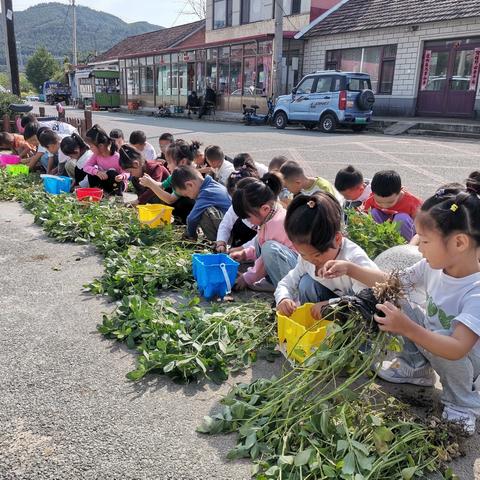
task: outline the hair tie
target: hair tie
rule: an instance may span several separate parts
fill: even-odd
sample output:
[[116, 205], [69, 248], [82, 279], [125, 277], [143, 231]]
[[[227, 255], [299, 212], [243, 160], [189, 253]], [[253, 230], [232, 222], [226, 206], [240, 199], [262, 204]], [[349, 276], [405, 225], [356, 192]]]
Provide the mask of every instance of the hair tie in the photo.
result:
[[306, 204], [308, 207], [312, 209], [315, 208], [316, 204], [315, 201], [311, 200], [309, 200]]
[[451, 211], [455, 213], [458, 210], [459, 206], [455, 203], [453, 203], [450, 208]]

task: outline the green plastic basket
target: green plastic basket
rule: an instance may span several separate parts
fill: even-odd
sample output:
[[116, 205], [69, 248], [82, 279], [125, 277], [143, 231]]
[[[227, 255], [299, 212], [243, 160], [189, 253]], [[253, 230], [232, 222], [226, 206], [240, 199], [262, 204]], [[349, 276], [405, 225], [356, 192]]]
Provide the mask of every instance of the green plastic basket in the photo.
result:
[[13, 165], [8, 165], [6, 166], [6, 170], [8, 174], [13, 176], [24, 175], [28, 175], [29, 173], [29, 167], [26, 165], [20, 164], [17, 164]]

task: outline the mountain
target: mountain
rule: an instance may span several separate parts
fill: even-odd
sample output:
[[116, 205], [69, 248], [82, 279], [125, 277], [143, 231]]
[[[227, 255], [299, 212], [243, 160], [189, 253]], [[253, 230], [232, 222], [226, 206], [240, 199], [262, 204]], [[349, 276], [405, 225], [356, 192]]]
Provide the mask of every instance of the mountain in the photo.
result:
[[[66, 56], [72, 57], [72, 9], [69, 5], [53, 2], [39, 4], [22, 11], [14, 11], [15, 30], [20, 66], [26, 63], [28, 59], [40, 45], [44, 45], [57, 59], [62, 60]], [[101, 52], [105, 51], [126, 37], [161, 29], [162, 27], [143, 21], [130, 24], [113, 15], [82, 6], [77, 6], [77, 47], [79, 54], [89, 52]], [[3, 20], [0, 24], [0, 64], [5, 64]]]

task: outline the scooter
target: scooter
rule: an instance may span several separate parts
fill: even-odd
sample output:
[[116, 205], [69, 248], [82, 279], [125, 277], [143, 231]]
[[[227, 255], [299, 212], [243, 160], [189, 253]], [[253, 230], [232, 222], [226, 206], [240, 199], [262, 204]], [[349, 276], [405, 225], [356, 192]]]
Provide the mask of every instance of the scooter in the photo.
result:
[[257, 105], [252, 105], [248, 107], [243, 103], [243, 118], [246, 125], [271, 125], [273, 118], [274, 107], [275, 107], [272, 96], [267, 101], [268, 110], [266, 115], [258, 114], [257, 109], [261, 108]]

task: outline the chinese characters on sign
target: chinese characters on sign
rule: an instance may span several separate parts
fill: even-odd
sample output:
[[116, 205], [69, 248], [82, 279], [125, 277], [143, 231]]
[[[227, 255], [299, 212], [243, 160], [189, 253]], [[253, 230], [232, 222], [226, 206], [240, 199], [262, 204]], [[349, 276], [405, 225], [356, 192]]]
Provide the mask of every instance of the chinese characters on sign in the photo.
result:
[[476, 91], [480, 68], [480, 48], [476, 48], [475, 50], [470, 80], [469, 90], [472, 91]]
[[421, 81], [421, 89], [422, 91], [426, 89], [429, 80], [430, 68], [432, 54], [432, 50], [426, 50], [424, 56]]

